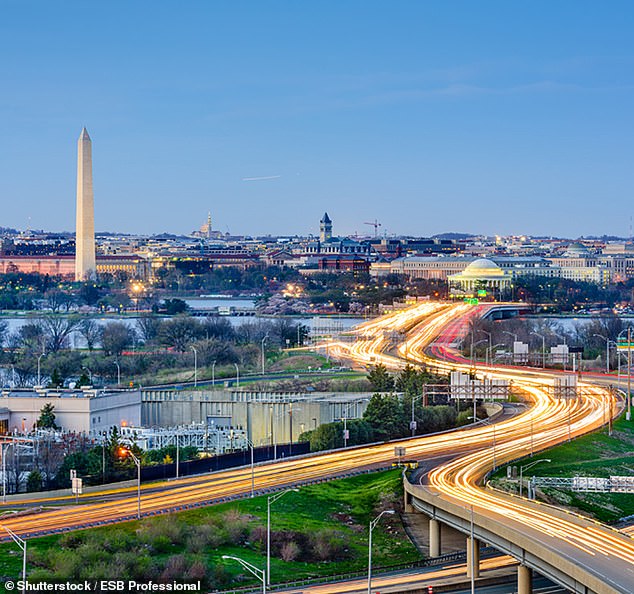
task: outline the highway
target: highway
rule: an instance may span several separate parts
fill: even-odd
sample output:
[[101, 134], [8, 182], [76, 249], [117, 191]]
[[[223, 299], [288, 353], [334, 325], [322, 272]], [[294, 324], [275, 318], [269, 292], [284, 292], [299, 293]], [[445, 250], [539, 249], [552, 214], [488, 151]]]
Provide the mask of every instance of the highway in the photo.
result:
[[[619, 592], [625, 594], [634, 592], [634, 543], [630, 537], [595, 522], [481, 487], [482, 480], [493, 467], [524, 456], [533, 448], [538, 451], [599, 427], [619, 409], [613, 395], [605, 389], [586, 383], [580, 383], [581, 393], [578, 398], [555, 398], [543, 385], [554, 377], [547, 372], [489, 366], [485, 371], [491, 377], [509, 379], [533, 401], [534, 405], [528, 412], [504, 423], [481, 429], [489, 435], [491, 447], [462, 456], [430, 472], [427, 486], [418, 495], [428, 501], [438, 498], [432, 507], [442, 507], [450, 515], [466, 520], [472, 506], [476, 524], [489, 528], [493, 526], [509, 539], [523, 540], [545, 551], [572, 574], [576, 565], [584, 568], [590, 591]], [[444, 371], [455, 369], [469, 372], [469, 366], [451, 347], [473, 313], [465, 306], [459, 305], [440, 311], [408, 333], [406, 341], [397, 349], [402, 357]], [[348, 356], [359, 361], [379, 360], [393, 369], [402, 366], [402, 361], [384, 353], [378, 357], [372, 353], [372, 348], [382, 348], [386, 343], [375, 338], [370, 349], [354, 344], [348, 350]], [[431, 358], [428, 353], [451, 360], [447, 363]], [[375, 329], [378, 334], [384, 324], [384, 319]], [[346, 345], [340, 343], [339, 347], [345, 356]]]
[[[557, 514], [554, 509], [482, 488], [479, 484], [492, 466], [495, 455], [497, 465], [524, 456], [533, 448], [538, 451], [600, 427], [608, 414], [615, 414], [619, 409], [613, 395], [603, 388], [584, 383], [580, 398], [566, 400], [554, 398], [542, 385], [553, 376], [543, 372], [487, 367], [487, 375], [512, 379], [534, 405], [526, 412], [496, 424], [479, 426], [459, 431], [404, 440], [408, 457], [421, 458], [461, 453], [459, 458], [432, 471], [425, 489], [433, 490], [436, 497], [463, 510], [472, 505], [478, 522], [493, 518], [507, 526], [511, 532], [533, 539], [560, 559], [578, 561], [607, 586], [603, 592], [634, 593], [634, 541], [627, 535], [570, 514]], [[332, 342], [328, 345], [331, 354], [362, 364], [381, 362], [394, 370], [403, 367], [403, 358], [443, 370], [469, 368], [462, 363], [440, 361], [429, 355], [444, 356], [473, 312], [470, 306], [427, 303], [361, 324], [352, 343]], [[347, 474], [354, 471], [385, 466], [394, 460], [394, 443], [361, 447], [258, 465], [253, 477], [256, 490], [274, 489]], [[217, 501], [233, 496], [243, 496], [251, 491], [251, 472], [249, 467], [147, 486], [142, 495], [142, 513], [151, 515]], [[136, 496], [124, 491], [118, 500], [64, 507], [21, 517], [8, 517], [2, 522], [20, 535], [33, 535], [131, 519], [136, 516]], [[386, 352], [393, 344], [397, 335], [403, 337], [398, 356]]]

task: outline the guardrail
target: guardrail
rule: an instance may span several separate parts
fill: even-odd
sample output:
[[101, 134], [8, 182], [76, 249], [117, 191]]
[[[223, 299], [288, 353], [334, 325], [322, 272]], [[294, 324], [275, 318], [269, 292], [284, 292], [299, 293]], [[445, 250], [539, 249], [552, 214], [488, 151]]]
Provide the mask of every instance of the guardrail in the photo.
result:
[[[373, 567], [373, 575], [377, 575], [414, 569], [429, 567], [433, 567], [453, 562], [466, 562], [466, 552], [459, 551], [433, 558], [423, 559], [417, 562], [378, 567]], [[350, 572], [310, 578], [275, 584], [271, 586], [271, 591], [292, 588], [300, 588], [304, 586], [332, 583], [367, 577], [367, 568], [354, 572]], [[213, 593], [222, 594], [248, 594], [252, 592], [261, 592], [261, 587], [256, 585], [228, 590], [212, 590]], [[481, 557], [492, 556], [498, 554], [493, 548], [488, 547], [482, 550]]]

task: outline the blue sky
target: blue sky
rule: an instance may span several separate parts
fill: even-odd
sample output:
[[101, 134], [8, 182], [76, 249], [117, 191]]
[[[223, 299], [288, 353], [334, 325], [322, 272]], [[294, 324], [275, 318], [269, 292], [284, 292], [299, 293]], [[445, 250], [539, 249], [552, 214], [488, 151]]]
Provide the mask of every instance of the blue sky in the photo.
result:
[[119, 1], [97, 2], [0, 0], [0, 226], [73, 229], [76, 141], [84, 124], [92, 135], [97, 229], [142, 233], [190, 231], [199, 226], [211, 209], [215, 229], [235, 233], [264, 234], [317, 233], [319, 217], [327, 209], [339, 234], [372, 232], [364, 222], [378, 219], [388, 234], [429, 235], [446, 231], [548, 235], [629, 234], [634, 192], [634, 6], [631, 2], [537, 1], [290, 1]]

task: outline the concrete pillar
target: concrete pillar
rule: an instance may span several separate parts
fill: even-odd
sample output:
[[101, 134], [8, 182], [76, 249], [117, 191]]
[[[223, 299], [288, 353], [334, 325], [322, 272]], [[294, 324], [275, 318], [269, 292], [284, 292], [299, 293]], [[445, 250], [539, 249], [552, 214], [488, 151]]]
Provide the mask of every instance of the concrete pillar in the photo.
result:
[[431, 558], [440, 556], [441, 552], [441, 525], [439, 521], [435, 519], [430, 519], [429, 526], [429, 555]]
[[467, 557], [467, 577], [471, 578], [472, 570], [474, 571], [474, 578], [480, 578], [480, 541], [476, 538], [473, 539], [473, 559], [472, 556], [472, 551], [471, 538], [467, 537], [466, 549]]
[[532, 594], [532, 570], [524, 565], [518, 565], [518, 594]]
[[411, 503], [411, 496], [412, 495], [405, 491], [404, 496], [404, 513], [414, 513], [414, 509]]

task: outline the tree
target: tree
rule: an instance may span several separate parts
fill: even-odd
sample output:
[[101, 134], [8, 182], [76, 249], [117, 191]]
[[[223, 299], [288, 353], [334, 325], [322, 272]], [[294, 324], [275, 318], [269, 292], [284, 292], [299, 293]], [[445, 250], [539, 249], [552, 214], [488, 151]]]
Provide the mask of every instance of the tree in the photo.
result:
[[193, 318], [186, 316], [179, 316], [163, 323], [160, 332], [160, 340], [162, 344], [173, 348], [177, 351], [182, 352], [186, 351], [191, 343], [196, 339], [200, 331], [200, 324]]
[[381, 363], [380, 363], [370, 368], [368, 375], [368, 379], [372, 385], [374, 390], [382, 392], [387, 392], [394, 389], [394, 381], [392, 377], [388, 372], [385, 366]]
[[124, 350], [130, 347], [134, 339], [134, 332], [126, 323], [120, 322], [112, 322], [105, 325], [101, 331], [101, 341], [104, 351], [109, 355], [120, 356]]
[[388, 440], [406, 436], [408, 431], [408, 418], [404, 410], [403, 404], [400, 398], [394, 394], [373, 394], [363, 415], [363, 419], [371, 426], [374, 434], [377, 439]]
[[0, 348], [4, 345], [6, 340], [8, 336], [8, 323], [5, 321], [0, 321]]
[[39, 470], [35, 469], [29, 473], [27, 478], [26, 487], [27, 492], [33, 492], [40, 491], [42, 488], [43, 478]]
[[185, 313], [190, 309], [186, 302], [180, 299], [175, 298], [173, 299], [164, 299], [164, 305], [165, 313], [168, 315], [176, 315]]
[[55, 368], [52, 373], [49, 385], [54, 388], [58, 388], [62, 386], [63, 384], [63, 379], [58, 368]]
[[202, 366], [210, 366], [215, 360], [218, 365], [231, 364], [239, 362], [239, 356], [232, 344], [219, 340], [211, 339], [197, 342], [195, 346], [198, 352], [198, 363]]
[[137, 325], [140, 335], [144, 342], [149, 342], [156, 339], [158, 337], [162, 323], [162, 320], [154, 315], [143, 315], [137, 319]]
[[399, 392], [403, 392], [406, 396], [413, 397], [421, 392], [424, 378], [415, 368], [408, 364], [399, 374], [396, 380], [396, 388]]
[[48, 315], [41, 317], [38, 321], [42, 329], [46, 342], [47, 350], [51, 352], [56, 352], [64, 347], [71, 333], [78, 328], [80, 321], [76, 316], [60, 316]]
[[36, 422], [36, 427], [44, 429], [58, 429], [56, 422], [55, 424], [56, 416], [54, 413], [54, 405], [50, 403], [46, 403], [40, 411], [40, 416]]
[[79, 325], [78, 330], [80, 334], [84, 339], [89, 350], [92, 351], [98, 342], [101, 334], [101, 329], [95, 320], [91, 319], [83, 319]]

